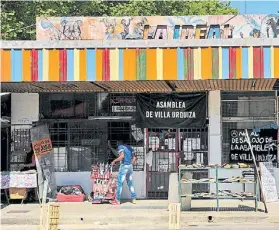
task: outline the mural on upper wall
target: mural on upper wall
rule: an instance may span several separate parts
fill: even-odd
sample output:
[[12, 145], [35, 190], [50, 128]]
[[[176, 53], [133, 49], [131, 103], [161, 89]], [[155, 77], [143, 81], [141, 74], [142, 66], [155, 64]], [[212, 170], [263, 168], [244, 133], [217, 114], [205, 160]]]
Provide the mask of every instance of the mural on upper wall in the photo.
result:
[[279, 37], [279, 15], [274, 14], [268, 15], [230, 15], [208, 16], [154, 16], [146, 17], [142, 16], [132, 17], [67, 17], [63, 18], [59, 17], [52, 17], [48, 18], [42, 17], [37, 18], [37, 40], [117, 40], [140, 39], [204, 39], [221, 38], [225, 39], [234, 38], [275, 38]]

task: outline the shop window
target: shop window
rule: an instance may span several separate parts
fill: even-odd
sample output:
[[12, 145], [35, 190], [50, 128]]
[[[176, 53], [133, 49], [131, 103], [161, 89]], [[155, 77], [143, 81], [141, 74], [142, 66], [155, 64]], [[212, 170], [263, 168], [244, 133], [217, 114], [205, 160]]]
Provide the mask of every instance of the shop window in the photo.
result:
[[12, 171], [18, 171], [22, 169], [25, 161], [26, 155], [27, 152], [30, 151], [31, 138], [30, 137], [30, 130], [31, 126], [29, 125], [12, 125], [11, 128], [11, 150], [9, 158], [9, 170]]
[[67, 156], [67, 144], [68, 124], [65, 122], [57, 122], [50, 124], [49, 128], [53, 149], [53, 153], [54, 165], [55, 171], [68, 171]]
[[40, 94], [40, 114], [41, 118], [45, 119], [62, 118], [86, 118], [89, 116], [95, 115], [95, 111], [96, 95], [93, 93], [54, 93], [49, 93], [47, 94]]

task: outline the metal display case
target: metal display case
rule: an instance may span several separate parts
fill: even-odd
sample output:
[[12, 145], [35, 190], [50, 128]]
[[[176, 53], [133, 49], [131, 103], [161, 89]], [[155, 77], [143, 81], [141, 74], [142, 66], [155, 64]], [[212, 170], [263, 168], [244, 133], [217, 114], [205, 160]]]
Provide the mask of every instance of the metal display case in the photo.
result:
[[[220, 200], [226, 199], [251, 200], [255, 200], [255, 211], [258, 211], [259, 189], [256, 170], [252, 168], [248, 169], [253, 172], [253, 177], [248, 179], [244, 177], [221, 178], [222, 172], [229, 170], [236, 170], [232, 168], [228, 169], [222, 167], [218, 167], [210, 168], [212, 167], [195, 168], [191, 168], [181, 165], [179, 168], [179, 172], [178, 176], [179, 184], [178, 192], [180, 204], [182, 202], [182, 198], [201, 199], [216, 199], [216, 210], [220, 212]], [[190, 185], [197, 184], [214, 184], [215, 193], [199, 193], [191, 188], [191, 194], [182, 194], [182, 185], [187, 184]], [[243, 185], [252, 184], [254, 188], [253, 194], [248, 192], [236, 192], [232, 193], [225, 189], [222, 193], [220, 190], [223, 184], [241, 184]], [[215, 176], [211, 178], [192, 179], [194, 174], [195, 173], [204, 171], [207, 170], [209, 175]], [[188, 178], [184, 178], [184, 175], [187, 175]], [[211, 170], [211, 173], [208, 171]], [[241, 188], [245, 188], [244, 186]]]

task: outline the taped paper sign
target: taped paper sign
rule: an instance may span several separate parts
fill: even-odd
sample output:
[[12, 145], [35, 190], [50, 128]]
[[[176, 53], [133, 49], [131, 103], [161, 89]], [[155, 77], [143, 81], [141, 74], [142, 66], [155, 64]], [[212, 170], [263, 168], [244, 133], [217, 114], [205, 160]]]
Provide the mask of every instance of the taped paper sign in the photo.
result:
[[45, 138], [36, 142], [33, 142], [32, 144], [34, 152], [35, 155], [40, 156], [38, 155], [43, 155], [51, 152], [52, 150], [52, 144], [50, 138]]

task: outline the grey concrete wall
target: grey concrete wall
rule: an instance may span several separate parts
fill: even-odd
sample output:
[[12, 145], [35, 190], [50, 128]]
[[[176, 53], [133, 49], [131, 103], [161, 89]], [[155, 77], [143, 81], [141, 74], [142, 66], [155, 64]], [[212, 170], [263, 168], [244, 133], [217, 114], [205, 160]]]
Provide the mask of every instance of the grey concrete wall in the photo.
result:
[[262, 38], [252, 38], [242, 39], [236, 38], [238, 39], [199, 39], [177, 40], [112, 40], [86, 40], [64, 41], [1, 41], [1, 48], [8, 49], [20, 49], [22, 48], [27, 49], [58, 48], [150, 48], [155, 48], [159, 47], [164, 48], [171, 47], [175, 48], [180, 47], [217, 47], [250, 46], [279, 46], [279, 38], [260, 39]]
[[39, 94], [37, 93], [12, 93], [11, 96], [11, 124], [20, 125], [31, 125], [33, 121], [34, 122], [38, 121], [39, 119]]

